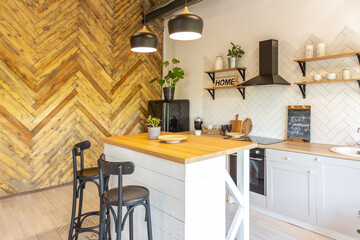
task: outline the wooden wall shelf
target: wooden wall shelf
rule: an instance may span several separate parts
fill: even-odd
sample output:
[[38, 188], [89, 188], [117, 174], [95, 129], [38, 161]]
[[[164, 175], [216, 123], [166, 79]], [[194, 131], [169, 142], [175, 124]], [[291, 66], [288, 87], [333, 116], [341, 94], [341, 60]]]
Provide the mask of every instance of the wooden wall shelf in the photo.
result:
[[[246, 68], [244, 67], [239, 67], [235, 68], [231, 68], [218, 70], [205, 71], [204, 73], [207, 73], [214, 84], [215, 80], [215, 73], [223, 72], [238, 71], [244, 82], [245, 80], [245, 72]], [[238, 89], [238, 90], [245, 101], [245, 87], [239, 86], [231, 86], [227, 87], [219, 87], [205, 88], [209, 93], [212, 97], [214, 101], [215, 99], [215, 90], [218, 89]]]
[[293, 60], [293, 61], [298, 63], [300, 68], [302, 72], [304, 77], [306, 76], [306, 62], [314, 61], [318, 61], [322, 60], [340, 58], [353, 56], [357, 56], [358, 57], [359, 65], [360, 63], [360, 52], [352, 52], [350, 53], [339, 54], [333, 55], [329, 55], [321, 57], [308, 58], [300, 59]]
[[213, 82], [214, 84], [215, 78], [215, 73], [224, 72], [234, 71], [238, 71], [241, 76], [243, 79], [244, 82], [245, 80], [245, 72], [246, 68], [244, 67], [239, 67], [235, 68], [231, 68], [218, 70], [205, 71], [205, 73], [207, 73]]
[[237, 86], [230, 86], [228, 87], [220, 87], [204, 88], [204, 89], [208, 91], [211, 96], [212, 96], [213, 100], [215, 100], [215, 90], [218, 89], [238, 89], [238, 90], [242, 96], [244, 100], [245, 98], [245, 87]]
[[297, 85], [298, 85], [302, 93], [304, 99], [305, 97], [306, 99], [306, 85], [309, 84], [327, 83], [340, 82], [357, 81], [359, 85], [359, 89], [360, 87], [360, 78], [355, 78], [357, 79], [345, 79], [327, 80], [318, 81], [298, 82], [293, 83]]

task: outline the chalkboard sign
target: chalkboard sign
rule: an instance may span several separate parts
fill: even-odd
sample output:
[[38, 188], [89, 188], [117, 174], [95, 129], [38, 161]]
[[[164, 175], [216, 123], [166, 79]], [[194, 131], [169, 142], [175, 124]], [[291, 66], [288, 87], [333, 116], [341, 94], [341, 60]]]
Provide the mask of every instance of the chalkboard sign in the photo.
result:
[[287, 128], [287, 140], [298, 141], [310, 142], [310, 133], [311, 117], [310, 106], [290, 106], [288, 107]]

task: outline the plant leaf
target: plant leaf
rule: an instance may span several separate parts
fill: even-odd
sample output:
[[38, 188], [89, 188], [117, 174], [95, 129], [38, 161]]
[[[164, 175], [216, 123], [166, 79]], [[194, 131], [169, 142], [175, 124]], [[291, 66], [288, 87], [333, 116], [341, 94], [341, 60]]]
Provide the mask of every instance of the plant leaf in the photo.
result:
[[177, 64], [181, 62], [177, 59], [173, 58], [172, 61], [173, 64]]

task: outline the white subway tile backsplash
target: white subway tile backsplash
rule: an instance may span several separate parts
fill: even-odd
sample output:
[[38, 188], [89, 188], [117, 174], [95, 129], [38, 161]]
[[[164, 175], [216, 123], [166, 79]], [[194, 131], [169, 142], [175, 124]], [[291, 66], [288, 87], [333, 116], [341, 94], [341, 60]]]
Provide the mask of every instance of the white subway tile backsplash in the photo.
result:
[[[286, 120], [286, 110], [288, 105], [311, 105], [312, 117], [311, 142], [337, 144], [354, 144], [357, 129], [360, 125], [360, 99], [358, 82], [351, 82], [329, 83], [307, 85], [307, 98], [303, 99], [300, 91], [297, 85], [285, 86], [269, 86], [247, 87], [246, 92], [246, 97], [245, 101], [236, 89], [216, 90], [214, 102], [208, 93], [203, 94], [203, 117], [205, 121], [214, 124], [228, 123], [237, 113], [242, 120], [249, 116], [253, 122], [253, 128], [251, 135], [279, 138], [283, 138], [285, 134]], [[292, 60], [304, 57], [304, 45], [296, 47], [285, 40], [279, 40], [279, 74], [291, 83], [301, 81], [311, 81], [314, 74], [323, 74], [325, 79], [328, 72], [338, 73], [340, 78], [342, 69], [351, 68], [352, 79], [360, 77], [360, 66], [356, 56], [307, 63], [307, 76], [303, 77], [300, 69], [297, 63]], [[344, 28], [342, 32], [337, 35], [335, 39], [328, 41], [322, 40], [313, 33], [309, 38], [314, 44], [316, 54], [316, 43], [325, 42], [327, 54], [334, 54], [360, 51], [360, 34], [352, 29]], [[247, 80], [258, 75], [258, 49], [251, 53], [247, 52], [241, 60], [241, 64], [247, 68], [246, 75]], [[204, 70], [212, 69], [213, 64], [208, 57], [204, 57]], [[211, 86], [210, 78], [204, 74], [203, 81], [205, 86]], [[236, 73], [223, 73], [217, 76], [229, 76]]]

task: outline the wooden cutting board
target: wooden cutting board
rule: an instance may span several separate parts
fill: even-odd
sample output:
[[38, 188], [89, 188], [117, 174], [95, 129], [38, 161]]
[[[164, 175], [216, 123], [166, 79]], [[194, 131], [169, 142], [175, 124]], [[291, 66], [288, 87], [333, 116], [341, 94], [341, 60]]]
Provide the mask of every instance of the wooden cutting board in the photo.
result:
[[241, 132], [246, 135], [247, 135], [251, 132], [252, 128], [252, 122], [250, 118], [246, 118], [243, 123], [242, 125], [242, 129]]
[[242, 128], [242, 121], [240, 120], [238, 120], [238, 114], [236, 114], [236, 118], [235, 120], [231, 120], [230, 123], [231, 125], [232, 123], [232, 128], [231, 132], [236, 132], [240, 133]]

